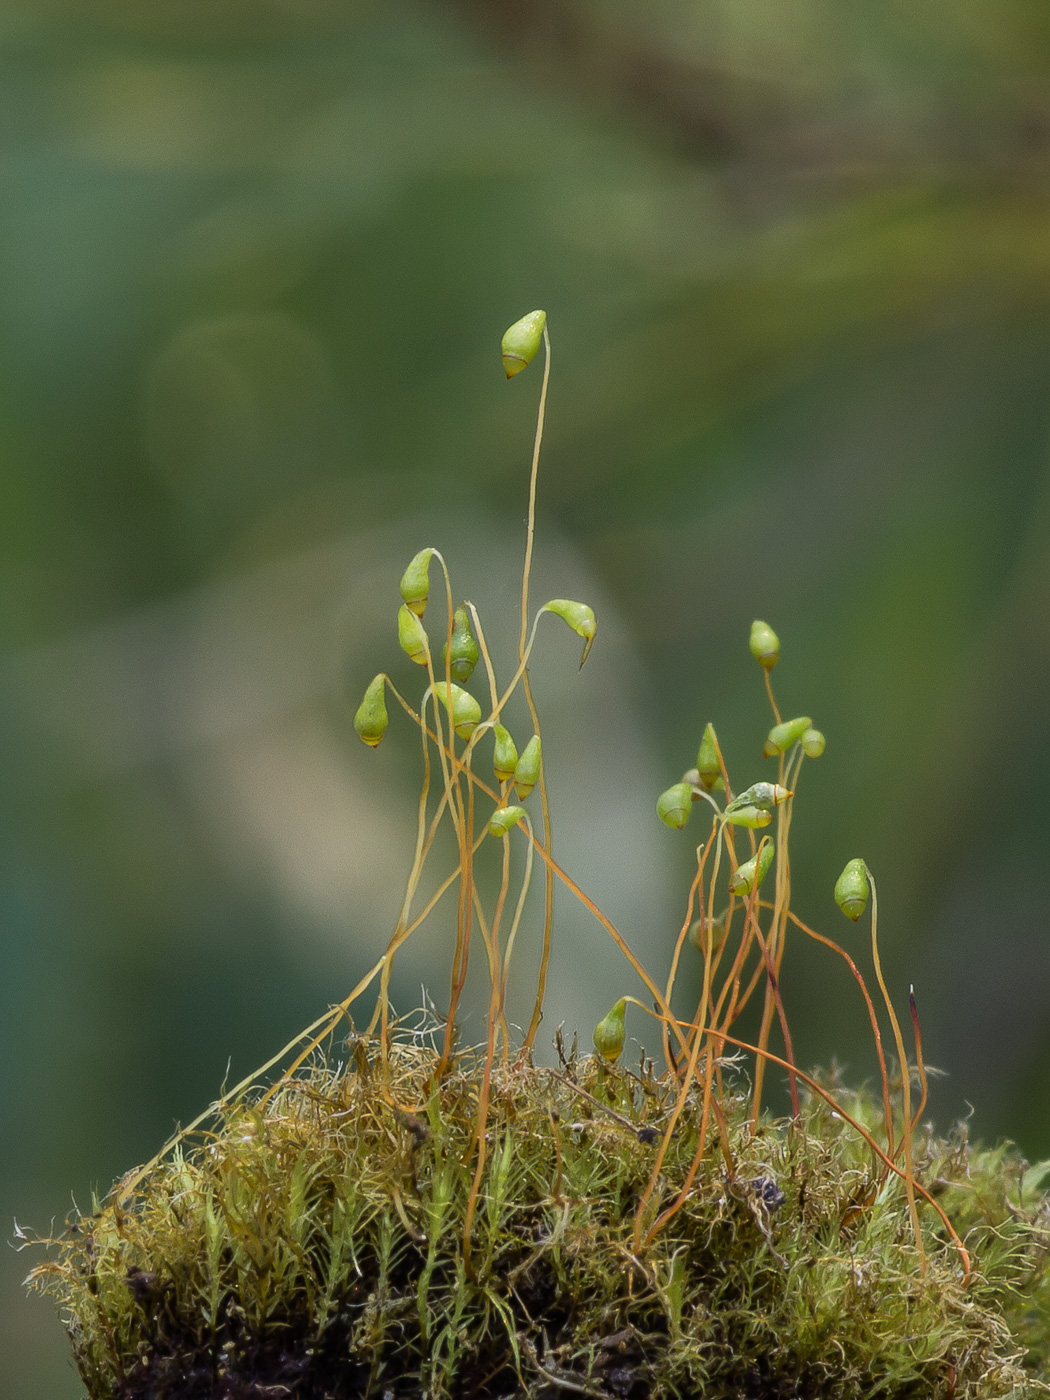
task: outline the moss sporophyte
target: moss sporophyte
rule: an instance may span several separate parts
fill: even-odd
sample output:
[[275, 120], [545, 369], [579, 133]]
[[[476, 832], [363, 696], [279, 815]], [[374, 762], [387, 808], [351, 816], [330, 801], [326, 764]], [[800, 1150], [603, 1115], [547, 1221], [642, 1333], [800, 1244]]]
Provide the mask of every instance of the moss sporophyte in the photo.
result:
[[[407, 888], [385, 953], [347, 996], [52, 1240], [19, 1239], [48, 1248], [29, 1280], [59, 1302], [91, 1400], [424, 1400], [585, 1395], [603, 1400], [933, 1397], [955, 1400], [1050, 1394], [1050, 1209], [1041, 1188], [1050, 1164], [1032, 1170], [1014, 1153], [971, 1146], [961, 1128], [940, 1139], [922, 1122], [928, 1083], [914, 995], [907, 1041], [880, 970], [875, 880], [863, 859], [847, 862], [833, 895], [850, 920], [870, 914], [870, 949], [850, 949], [806, 924], [791, 907], [790, 828], [804, 770], [826, 747], [809, 716], [783, 720], [770, 682], [781, 642], [763, 620], [749, 631], [774, 719], [759, 753], [776, 765], [734, 789], [713, 724], [703, 728], [695, 765], [657, 799], [657, 814], [673, 830], [705, 816], [679, 928], [659, 976], [641, 965], [625, 936], [554, 858], [540, 719], [527, 670], [543, 616], [550, 613], [581, 636], [585, 662], [598, 631], [590, 606], [560, 597], [530, 610], [536, 488], [551, 358], [546, 316], [534, 311], [508, 330], [501, 351], [508, 379], [546, 349], [531, 469], [516, 667], [499, 681], [479, 610], [455, 597], [444, 558], [428, 546], [410, 560], [391, 604], [391, 632], [424, 672], [415, 704], [384, 671], [368, 684], [353, 723], [363, 742], [377, 749], [388, 731], [388, 694], [419, 733], [423, 753], [418, 823]], [[847, 969], [880, 1066], [876, 1092], [851, 1091], [836, 1078], [797, 1066], [781, 981], [790, 942], [810, 938]], [[555, 885], [583, 904], [619, 951], [637, 996], [625, 991], [593, 1030], [594, 1056], [556, 1039], [557, 1068], [533, 1063], [553, 942]], [[445, 1011], [398, 1020], [390, 1006], [390, 972], [403, 947], [443, 898], [457, 908]], [[543, 870], [542, 931], [530, 1022], [515, 1040], [505, 1010], [514, 953], [536, 867]], [[456, 1028], [470, 957], [479, 942], [489, 985], [484, 1043], [464, 1049]], [[655, 1024], [661, 1060], [627, 1056], [630, 1019], [646, 1016]], [[790, 1115], [778, 1118], [764, 1102], [768, 1066], [788, 1079]], [[455, 866], [421, 883], [445, 825], [455, 841]], [[427, 612], [432, 564], [442, 578], [445, 612], [436, 627]], [[506, 709], [522, 693], [529, 732], [512, 734]], [[375, 1002], [360, 1030], [352, 1018], [369, 991]], [[751, 1007], [758, 1030], [745, 1038], [740, 1018]], [[861, 961], [874, 969], [879, 1005], [869, 991]]]

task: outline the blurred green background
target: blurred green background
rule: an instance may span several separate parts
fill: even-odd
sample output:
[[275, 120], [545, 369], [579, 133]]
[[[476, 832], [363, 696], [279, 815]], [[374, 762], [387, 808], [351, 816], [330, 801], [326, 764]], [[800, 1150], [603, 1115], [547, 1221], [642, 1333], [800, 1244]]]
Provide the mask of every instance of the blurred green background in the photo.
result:
[[[555, 347], [534, 596], [586, 596], [602, 620], [593, 660], [576, 676], [577, 641], [551, 632], [534, 672], [545, 710], [561, 858], [657, 968], [676, 929], [695, 844], [656, 823], [654, 796], [692, 762], [704, 722], [715, 720], [738, 786], [770, 773], [757, 757], [769, 717], [746, 635], [753, 616], [769, 619], [784, 642], [776, 683], [785, 714], [809, 712], [828, 735], [828, 754], [805, 772], [794, 823], [798, 911], [848, 941], [829, 889], [846, 858], [862, 853], [879, 876], [885, 968], [900, 1005], [915, 982], [929, 1061], [946, 1069], [931, 1109], [942, 1125], [973, 1110], [974, 1131], [1050, 1155], [1050, 913], [1047, 902], [1050, 640], [1048, 429], [1050, 334], [1050, 10], [1032, 0], [874, 0], [860, 8], [815, 0], [227, 0], [43, 0], [0, 11], [0, 455], [3, 1108], [0, 1189], [6, 1219], [43, 1229], [110, 1182], [350, 987], [386, 941], [408, 865], [419, 745], [396, 719], [381, 751], [365, 752], [349, 726], [359, 689], [381, 665], [412, 684], [391, 632], [399, 571], [424, 543], [447, 551], [457, 590], [507, 627], [498, 655], [510, 661], [537, 372], [503, 383], [497, 345], [507, 322], [546, 306]], [[61, 1400], [81, 1393], [52, 1310], [19, 1292], [31, 1256], [3, 1251], [0, 1350], [11, 1400]], [[862, 1015], [839, 968], [799, 947], [785, 987], [800, 1061], [874, 1068]], [[563, 1018], [588, 1030], [629, 980], [595, 927], [559, 898], [559, 955], [544, 1036]], [[440, 921], [406, 952], [396, 990], [402, 1008], [418, 1004], [422, 982], [442, 1004], [448, 931]]]

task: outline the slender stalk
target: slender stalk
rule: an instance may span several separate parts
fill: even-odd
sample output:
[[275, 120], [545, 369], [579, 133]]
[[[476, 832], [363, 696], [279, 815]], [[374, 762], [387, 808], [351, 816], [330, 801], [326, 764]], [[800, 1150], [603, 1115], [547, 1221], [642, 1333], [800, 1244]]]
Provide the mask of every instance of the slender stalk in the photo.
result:
[[[519, 659], [522, 667], [523, 690], [536, 734], [541, 735], [539, 718], [525, 664], [525, 640], [528, 612], [528, 597], [535, 523], [535, 499], [551, 362], [550, 339], [545, 325], [544, 332], [545, 361], [531, 468], [526, 548], [522, 579], [521, 622], [519, 641]], [[554, 882], [552, 870], [548, 867], [545, 872], [544, 923], [536, 996], [532, 1015], [522, 1045], [522, 1052], [525, 1056], [531, 1051], [541, 1020], [550, 960], [553, 925], [553, 900]], [[543, 823], [543, 841], [548, 851], [553, 850], [553, 832], [544, 767], [541, 759], [538, 783]]]
[[522, 580], [519, 647], [519, 658], [524, 652], [528, 613], [528, 601], [535, 527], [535, 509], [539, 462], [544, 428], [547, 394], [550, 374], [551, 354], [549, 334], [545, 325], [543, 333], [545, 356], [544, 370], [537, 417], [530, 476], [526, 545]]
[[[790, 803], [790, 799], [777, 810], [777, 853], [775, 877], [775, 907], [770, 929], [769, 942], [775, 956], [778, 950], [777, 930], [780, 912], [789, 896], [788, 855], [784, 838], [784, 808]], [[771, 982], [767, 976], [758, 1041], [759, 1048], [764, 1049], [768, 1044], [774, 1010], [773, 988], [776, 984], [775, 963], [769, 962], [769, 971], [774, 974]], [[751, 1128], [755, 1131], [760, 1116], [766, 1062], [761, 1058], [756, 1062], [752, 1094]], [[767, 692], [777, 723], [780, 719], [772, 689], [769, 670], [763, 667], [763, 671]], [[778, 783], [784, 784], [784, 760], [782, 754], [778, 766]]]
[[[789, 1084], [792, 1107], [792, 1116], [797, 1119], [800, 1115], [800, 1108], [792, 1040], [779, 987], [779, 981], [767, 945], [764, 940], [750, 900], [749, 900], [747, 917], [753, 921], [756, 940], [765, 964], [767, 975], [767, 984], [772, 994], [785, 1043], [787, 1061], [790, 1067], [789, 1074]], [[753, 1115], [752, 1120], [752, 1133], [757, 1129], [757, 1123]]]
[[910, 1086], [910, 1069], [899, 1024], [882, 973], [877, 944], [877, 894], [876, 883], [870, 871], [865, 866], [872, 894], [871, 931], [873, 960], [877, 978], [889, 1015], [896, 1043], [902, 1081], [903, 1119], [903, 1139], [905, 1163], [905, 1184], [913, 1229], [925, 1272], [926, 1258], [919, 1225], [915, 1196], [916, 1183], [914, 1175]]
[[923, 1113], [928, 1099], [928, 1079], [923, 1055], [921, 1030], [914, 991], [914, 986], [909, 986], [909, 1007], [913, 1030], [917, 1065], [921, 1088], [921, 1095], [919, 1103], [914, 1112], [911, 1130], [913, 1133]]
[[681, 1054], [688, 1057], [689, 1048], [686, 1040], [663, 995], [630, 948], [623, 936], [611, 921], [559, 865], [530, 829], [528, 835], [535, 849], [549, 869], [591, 913], [608, 933], [653, 998], [659, 1016], [667, 1020], [677, 1037]]
[[[534, 847], [530, 840], [526, 850], [526, 862], [520, 891], [507, 941], [503, 962], [503, 969], [501, 989], [501, 1005], [505, 1005], [506, 991], [512, 954], [524, 907], [525, 901], [530, 886], [533, 865]], [[531, 832], [531, 825], [527, 816], [523, 819], [527, 827]]]
[[[637, 1253], [642, 1246], [645, 1213], [659, 1180], [666, 1154], [674, 1135], [697, 1071], [700, 1052], [703, 1041], [703, 1025], [710, 988], [709, 975], [709, 960], [705, 960], [705, 973], [701, 1000], [690, 1031], [697, 1030], [691, 1039], [686, 1068], [673, 1109], [668, 1118], [647, 1182], [636, 1208], [632, 1238], [632, 1247]], [[709, 1097], [712, 1076], [709, 1062], [705, 1079], [705, 1104]], [[701, 1128], [701, 1151], [706, 1123], [706, 1116]], [[710, 1060], [710, 1048], [705, 1052]], [[651, 1230], [645, 1239], [651, 1237]]]
[[[636, 1216], [636, 1229], [633, 1241], [633, 1247], [636, 1253], [648, 1248], [657, 1234], [681, 1208], [690, 1193], [695, 1177], [706, 1151], [707, 1125], [712, 1101], [712, 1085], [714, 1077], [711, 1071], [711, 1064], [718, 1052], [713, 1046], [707, 1049], [708, 1066], [704, 1082], [704, 1095], [696, 1150], [678, 1194], [672, 1204], [659, 1215], [642, 1240], [637, 1238], [637, 1227], [640, 1216]], [[724, 1120], [720, 1113], [720, 1125], [724, 1133]], [[729, 1166], [732, 1171], [732, 1158], [727, 1158]], [[723, 1152], [728, 1151], [723, 1137]]]
[[[670, 970], [665, 990], [665, 1000], [670, 1006], [681, 953], [693, 916], [693, 910], [699, 895], [699, 916], [702, 933], [704, 929], [705, 915], [702, 894], [702, 884], [704, 867], [710, 843], [697, 849], [698, 869], [689, 890], [686, 913], [673, 951]], [[665, 1057], [669, 1058], [669, 1031], [664, 1025], [663, 1034]]]
[[484, 631], [479, 614], [473, 603], [468, 601], [465, 605], [468, 609], [474, 624], [474, 629], [485, 668], [489, 686], [491, 703], [491, 719], [493, 723], [498, 721], [500, 705], [495, 674], [493, 665], [486, 642]]
[[770, 670], [764, 666], [762, 668], [766, 691], [772, 711], [774, 715], [775, 724], [781, 724], [781, 716], [775, 698], [771, 682], [771, 675]]
[[811, 928], [792, 912], [788, 914], [793, 924], [809, 937], [829, 948], [845, 961], [858, 984], [866, 1004], [875, 1042], [879, 1065], [887, 1146], [890, 1153], [894, 1153], [894, 1130], [889, 1088], [888, 1072], [881, 1034], [874, 1006], [863, 976], [850, 956], [839, 944]]

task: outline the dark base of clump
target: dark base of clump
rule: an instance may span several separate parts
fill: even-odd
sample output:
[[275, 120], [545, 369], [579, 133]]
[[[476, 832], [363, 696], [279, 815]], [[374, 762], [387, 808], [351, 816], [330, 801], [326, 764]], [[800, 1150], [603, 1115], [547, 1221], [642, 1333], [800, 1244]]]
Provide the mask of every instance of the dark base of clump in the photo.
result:
[[[360, 1400], [372, 1394], [379, 1400], [428, 1400], [415, 1367], [400, 1373], [393, 1357], [376, 1376], [370, 1363], [348, 1360], [350, 1327], [335, 1324], [313, 1345], [290, 1329], [281, 1328], [272, 1336], [240, 1344], [153, 1350], [113, 1391], [116, 1400], [274, 1400], [283, 1396], [301, 1400]], [[558, 1336], [547, 1337], [549, 1355], [534, 1355], [535, 1380], [526, 1388], [503, 1347], [475, 1358], [456, 1378], [455, 1400], [503, 1400], [527, 1396], [529, 1400], [552, 1400], [582, 1391], [583, 1378], [557, 1373]], [[652, 1374], [661, 1369], [658, 1359], [668, 1348], [667, 1338], [647, 1337], [645, 1346], [630, 1328], [595, 1340], [594, 1363], [586, 1380], [585, 1393], [614, 1400], [648, 1400], [653, 1393]], [[789, 1380], [764, 1373], [758, 1361], [725, 1370], [720, 1393], [738, 1400], [803, 1400], [828, 1394], [819, 1381]], [[546, 1361], [553, 1379], [545, 1380], [540, 1369]]]
[[[376, 1377], [368, 1363], [347, 1360], [348, 1328], [334, 1326], [312, 1347], [279, 1334], [267, 1340], [255, 1340], [232, 1356], [221, 1349], [167, 1353], [152, 1352], [113, 1392], [121, 1400], [267, 1400], [293, 1395], [298, 1400], [357, 1400], [372, 1393], [380, 1400], [425, 1400], [417, 1369], [401, 1374], [394, 1359]], [[621, 1400], [644, 1400], [651, 1392], [644, 1352], [632, 1335], [599, 1339], [599, 1349], [605, 1353], [591, 1375], [591, 1391]], [[539, 1380], [525, 1391], [514, 1368], [506, 1358], [480, 1357], [457, 1377], [455, 1393], [459, 1400], [491, 1400], [528, 1394], [531, 1400], [552, 1400], [567, 1393], [564, 1386]], [[756, 1376], [757, 1387], [738, 1391], [751, 1400], [771, 1400], [788, 1392], [765, 1389]]]
[[[270, 1096], [223, 1107], [213, 1132], [172, 1154], [129, 1190], [74, 1224], [33, 1278], [64, 1307], [78, 1366], [91, 1400], [540, 1400], [584, 1394], [598, 1400], [982, 1400], [1050, 1393], [1038, 1379], [1050, 1356], [1049, 1211], [1015, 1156], [972, 1149], [962, 1137], [916, 1142], [916, 1174], [944, 1208], [974, 1261], [972, 1275], [935, 1212], [924, 1206], [919, 1250], [903, 1189], [860, 1135], [815, 1095], [797, 1119], [749, 1128], [745, 1095], [723, 1090], [723, 1124], [700, 1145], [703, 1084], [694, 1085], [676, 1120], [677, 1084], [644, 1065], [634, 1074], [580, 1058], [553, 1072], [521, 1063], [496, 1067], [485, 1124], [485, 1161], [477, 1173], [481, 1068], [468, 1054], [435, 1083], [436, 1056], [423, 1042], [407, 1040], [384, 1066], [373, 1044], [357, 1040], [345, 1066], [319, 1062]], [[878, 1137], [882, 1112], [864, 1097], [835, 1090], [852, 1115]]]

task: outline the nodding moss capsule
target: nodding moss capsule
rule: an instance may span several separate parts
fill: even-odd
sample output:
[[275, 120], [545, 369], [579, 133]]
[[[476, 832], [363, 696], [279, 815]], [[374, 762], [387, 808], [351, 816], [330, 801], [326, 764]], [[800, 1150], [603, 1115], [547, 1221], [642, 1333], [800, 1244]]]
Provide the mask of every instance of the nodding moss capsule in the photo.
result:
[[868, 871], [864, 859], [854, 858], [847, 863], [835, 884], [834, 891], [835, 901], [844, 914], [856, 923], [866, 909], [870, 890]]
[[724, 780], [722, 776], [717, 739], [713, 725], [709, 722], [704, 730], [697, 756], [697, 768], [699, 783], [708, 793], [718, 790], [724, 790]]
[[454, 611], [451, 644], [451, 649], [446, 642], [442, 654], [443, 663], [450, 656], [449, 663], [452, 679], [463, 684], [468, 681], [479, 659], [479, 651], [478, 644], [471, 631], [469, 615], [465, 606], [461, 606]]
[[760, 829], [771, 824], [773, 815], [770, 808], [746, 804], [730, 809], [728, 806], [723, 814], [723, 819], [730, 824], [744, 827], [750, 829]]
[[380, 672], [368, 686], [361, 704], [355, 714], [354, 723], [355, 730], [363, 741], [371, 747], [376, 747], [381, 742], [388, 725], [388, 716], [385, 704], [385, 676]]
[[539, 735], [534, 734], [525, 747], [517, 761], [512, 776], [516, 794], [520, 800], [524, 800], [531, 792], [538, 781], [541, 764], [541, 743]]
[[450, 712], [455, 732], [461, 738], [468, 739], [481, 719], [481, 707], [476, 699], [453, 682], [447, 695], [445, 681], [436, 681], [432, 691]]
[[571, 600], [561, 599], [554, 599], [545, 604], [541, 611], [550, 612], [562, 618], [572, 630], [584, 639], [585, 644], [580, 663], [581, 670], [588, 656], [596, 634], [596, 620], [594, 612], [589, 605]]
[[739, 808], [750, 806], [765, 810], [769, 810], [778, 805], [793, 795], [791, 791], [778, 784], [763, 781], [754, 784], [742, 792], [727, 805], [725, 812], [726, 817]]
[[772, 863], [774, 852], [774, 842], [765, 838], [757, 854], [739, 866], [733, 873], [729, 881], [729, 892], [742, 897], [751, 894], [753, 890], [760, 887]]
[[671, 786], [658, 797], [656, 806], [658, 815], [665, 824], [674, 829], [680, 829], [684, 827], [690, 816], [694, 799], [692, 785], [686, 782], [680, 782]]
[[692, 946], [705, 955], [713, 951], [717, 943], [725, 932], [728, 910], [724, 910], [720, 915], [694, 920], [689, 927], [687, 936]]
[[749, 642], [750, 650], [757, 661], [767, 670], [773, 669], [780, 658], [780, 643], [778, 637], [768, 624], [760, 620], [754, 620], [751, 627]]
[[536, 310], [525, 315], [508, 328], [502, 337], [501, 352], [503, 366], [508, 380], [526, 368], [535, 357], [541, 345], [546, 321], [546, 311]]
[[808, 728], [801, 737], [801, 743], [803, 750], [808, 757], [815, 758], [821, 756], [825, 750], [826, 742], [824, 734], [815, 728]]
[[398, 637], [399, 645], [412, 661], [422, 666], [426, 666], [427, 662], [428, 647], [426, 633], [418, 617], [406, 604], [402, 604], [398, 613]]
[[504, 837], [512, 827], [519, 823], [526, 814], [524, 807], [512, 805], [495, 810], [488, 824], [488, 833], [495, 837]]
[[503, 782], [512, 779], [518, 760], [518, 754], [513, 738], [505, 727], [498, 723], [493, 725], [494, 744], [493, 771], [498, 781]]
[[429, 564], [435, 549], [428, 547], [417, 553], [410, 562], [403, 575], [400, 584], [400, 593], [405, 604], [416, 616], [421, 617], [425, 610], [429, 594]]
[[811, 729], [811, 720], [808, 715], [776, 724], [769, 732], [763, 750], [763, 758], [785, 753]]
[[619, 1057], [625, 1044], [625, 1018], [626, 998], [620, 998], [595, 1028], [593, 1038], [596, 1050], [607, 1062], [614, 1063]]

